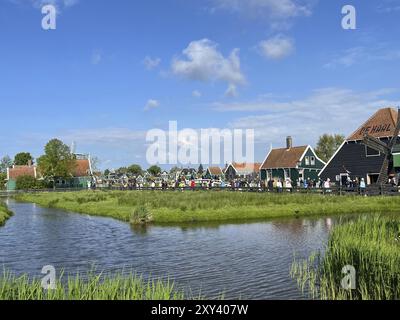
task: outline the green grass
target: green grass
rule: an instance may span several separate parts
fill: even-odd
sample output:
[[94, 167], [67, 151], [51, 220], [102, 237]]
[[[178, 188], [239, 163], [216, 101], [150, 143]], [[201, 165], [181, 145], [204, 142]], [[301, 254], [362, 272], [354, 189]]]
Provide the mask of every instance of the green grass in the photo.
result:
[[[297, 279], [299, 287], [309, 294], [311, 298], [317, 298], [327, 300], [400, 300], [400, 221], [399, 217], [367, 216], [335, 227], [327, 245], [326, 253], [322, 256], [314, 253], [307, 261], [295, 261], [292, 266], [291, 273], [293, 277]], [[347, 265], [355, 266], [356, 274], [356, 290], [346, 290], [342, 288], [341, 281], [345, 275], [342, 272], [342, 268]]]
[[74, 212], [115, 218], [127, 222], [134, 220], [134, 213], [139, 208], [145, 208], [151, 217], [152, 223], [171, 223], [204, 222], [238, 220], [260, 220], [269, 218], [288, 217], [325, 216], [337, 214], [400, 212], [400, 197], [373, 197], [320, 195], [306, 194], [274, 194], [239, 192], [163, 192], [141, 191], [82, 191], [67, 193], [42, 193], [17, 195], [17, 200], [35, 203], [45, 207], [62, 209]]
[[3, 226], [5, 224], [6, 220], [10, 218], [12, 214], [12, 212], [7, 208], [6, 204], [0, 201], [0, 226]]
[[102, 276], [89, 273], [86, 277], [78, 276], [69, 277], [63, 280], [62, 278], [58, 279], [56, 283], [56, 289], [52, 290], [46, 290], [42, 288], [41, 279], [30, 279], [26, 275], [18, 277], [3, 271], [3, 275], [0, 279], [0, 300], [184, 300], [184, 293], [175, 290], [174, 286], [170, 281], [152, 280], [146, 281], [142, 278], [133, 274], [127, 275]]
[[400, 211], [400, 197], [372, 197], [320, 195], [306, 194], [274, 194], [238, 192], [182, 192], [122, 191], [82, 191], [67, 193], [45, 193], [17, 195], [16, 199], [21, 201], [32, 202], [42, 206], [62, 209], [74, 212], [115, 218], [127, 222], [135, 220], [135, 211], [147, 212], [148, 220], [155, 223], [215, 222], [219, 221], [250, 220], [258, 220], [281, 217], [330, 216], [336, 214], [369, 213], [396, 213]]

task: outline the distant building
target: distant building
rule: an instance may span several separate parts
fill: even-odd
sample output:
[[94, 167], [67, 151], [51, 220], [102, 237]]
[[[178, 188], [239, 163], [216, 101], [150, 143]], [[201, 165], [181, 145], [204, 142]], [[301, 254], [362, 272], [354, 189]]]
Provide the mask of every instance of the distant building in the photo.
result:
[[306, 146], [293, 147], [292, 137], [287, 137], [287, 143], [286, 148], [275, 149], [271, 149], [260, 168], [260, 176], [262, 180], [278, 179], [285, 180], [289, 177], [294, 184], [301, 180], [317, 180], [320, 172], [325, 164], [321, 159], [319, 159], [314, 150], [310, 145]]
[[56, 188], [87, 188], [93, 179], [93, 172], [91, 164], [90, 156], [81, 154], [75, 154], [76, 158], [76, 166], [73, 171], [72, 176], [65, 179], [58, 179], [56, 182]]
[[259, 176], [259, 169], [261, 165], [261, 163], [237, 163], [233, 162], [235, 163], [230, 164], [226, 167], [224, 171], [225, 177], [227, 180], [231, 180], [239, 178], [241, 179], [252, 180], [257, 179]]
[[[56, 188], [87, 188], [89, 184], [93, 178], [93, 173], [91, 165], [90, 156], [76, 154], [76, 166], [73, 171], [72, 176], [67, 178], [61, 179], [57, 179], [55, 182]], [[25, 176], [30, 176], [36, 179], [43, 179], [36, 165], [29, 164], [25, 166], [15, 166], [7, 169], [7, 190], [12, 191], [16, 190], [16, 182], [18, 177]]]
[[222, 179], [224, 175], [222, 169], [219, 167], [208, 167], [204, 176], [207, 179]]
[[184, 168], [186, 169], [182, 169], [179, 173], [179, 177], [182, 178], [182, 177], [186, 179], [187, 180], [195, 179], [197, 175], [197, 170], [193, 168]]
[[169, 180], [169, 173], [167, 171], [163, 171], [160, 176], [163, 181], [165, 181]]
[[[320, 174], [321, 179], [325, 180], [329, 178], [332, 181], [338, 184], [343, 185], [349, 178], [353, 180], [357, 178], [360, 179], [364, 178], [367, 184], [373, 184], [377, 182], [384, 159], [384, 155], [377, 151], [366, 146], [361, 142], [366, 134], [375, 137], [386, 143], [392, 138], [396, 127], [398, 110], [390, 108], [384, 108], [379, 110], [373, 115], [345, 140], [323, 169]], [[396, 144], [394, 148], [393, 153], [393, 160], [390, 165], [390, 174], [394, 175], [400, 171], [400, 145]]]
[[8, 191], [12, 191], [16, 190], [16, 182], [19, 177], [24, 176], [28, 176], [32, 177], [36, 179], [38, 178], [37, 169], [37, 167], [31, 164], [23, 166], [15, 166], [15, 165], [11, 168], [7, 168], [7, 189]]

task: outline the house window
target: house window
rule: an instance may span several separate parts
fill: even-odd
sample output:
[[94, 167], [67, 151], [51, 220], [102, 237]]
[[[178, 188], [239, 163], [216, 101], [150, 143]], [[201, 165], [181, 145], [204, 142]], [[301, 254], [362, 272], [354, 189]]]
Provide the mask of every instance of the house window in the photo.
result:
[[306, 156], [305, 159], [305, 165], [308, 166], [310, 165], [310, 157]]
[[366, 157], [373, 157], [380, 156], [380, 152], [371, 148], [370, 148], [366, 146], [365, 147], [366, 153]]
[[316, 163], [315, 158], [313, 155], [310, 159], [311, 159], [310, 162], [311, 160], [311, 165], [314, 166], [315, 166]]

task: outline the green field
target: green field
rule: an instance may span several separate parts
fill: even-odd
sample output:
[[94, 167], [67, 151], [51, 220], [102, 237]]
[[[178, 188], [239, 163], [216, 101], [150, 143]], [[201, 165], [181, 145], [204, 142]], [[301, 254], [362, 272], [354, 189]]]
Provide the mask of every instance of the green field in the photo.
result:
[[115, 218], [126, 222], [139, 223], [143, 221], [157, 223], [173, 223], [227, 221], [246, 221], [282, 217], [328, 216], [339, 214], [368, 213], [400, 213], [400, 197], [368, 197], [301, 194], [276, 194], [237, 192], [224, 191], [220, 192], [195, 192], [123, 191], [81, 191], [83, 192], [59, 193], [44, 193], [19, 195], [16, 199], [21, 201], [32, 202], [47, 207], [62, 209], [74, 212]]
[[3, 202], [0, 201], [0, 226], [3, 226], [8, 218], [12, 215], [12, 213]]
[[106, 276], [90, 274], [84, 277], [78, 275], [56, 280], [56, 289], [44, 290], [40, 279], [31, 279], [27, 276], [17, 277], [5, 271], [0, 279], [0, 300], [95, 300], [184, 300], [184, 294], [175, 289], [173, 284], [169, 281], [153, 280], [144, 281], [146, 280], [133, 274], [127, 275], [120, 275]]
[[[400, 300], [400, 219], [396, 216], [391, 217], [375, 216], [362, 217], [355, 221], [345, 223], [335, 227], [331, 235], [324, 255], [314, 254], [307, 260], [294, 262], [291, 272], [292, 276], [297, 279], [299, 286], [303, 290], [307, 289], [312, 298], [328, 300]], [[353, 266], [356, 271], [355, 275], [356, 285], [355, 290], [344, 290], [340, 282], [345, 276], [342, 272], [342, 268], [348, 265]]]

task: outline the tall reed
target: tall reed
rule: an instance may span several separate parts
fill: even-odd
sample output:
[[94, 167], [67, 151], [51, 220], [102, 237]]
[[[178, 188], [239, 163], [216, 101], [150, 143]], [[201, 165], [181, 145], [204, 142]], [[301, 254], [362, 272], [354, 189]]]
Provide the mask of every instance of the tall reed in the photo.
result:
[[[309, 297], [327, 300], [395, 300], [400, 299], [400, 221], [398, 217], [370, 216], [364, 216], [354, 221], [345, 223], [334, 228], [327, 245], [325, 254], [315, 253], [308, 260], [294, 261], [291, 270], [292, 277], [296, 279], [299, 286]], [[348, 265], [354, 267], [356, 272], [355, 277], [355, 290], [349, 290], [342, 287], [341, 283], [345, 275], [341, 270]]]
[[79, 275], [66, 277], [60, 277], [56, 282], [56, 288], [48, 290], [43, 289], [40, 279], [35, 278], [31, 279], [26, 275], [18, 277], [8, 272], [4, 271], [2, 277], [0, 277], [0, 300], [181, 300], [185, 298], [183, 292], [176, 290], [173, 283], [169, 281], [155, 280], [146, 280], [133, 274], [125, 275], [121, 274], [113, 275], [105, 275], [90, 273], [86, 276]]

